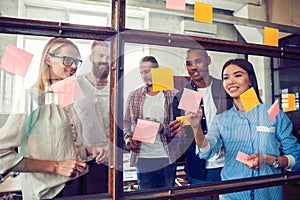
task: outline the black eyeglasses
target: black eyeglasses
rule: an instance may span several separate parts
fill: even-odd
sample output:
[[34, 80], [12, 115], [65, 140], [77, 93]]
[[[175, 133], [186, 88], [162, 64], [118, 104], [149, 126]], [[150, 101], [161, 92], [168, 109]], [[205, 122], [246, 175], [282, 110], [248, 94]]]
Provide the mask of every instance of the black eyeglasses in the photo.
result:
[[49, 53], [49, 55], [53, 57], [62, 58], [63, 60], [63, 64], [68, 67], [70, 66], [74, 63], [75, 63], [76, 67], [80, 67], [83, 61], [79, 59], [75, 59], [70, 57], [58, 55], [57, 54]]

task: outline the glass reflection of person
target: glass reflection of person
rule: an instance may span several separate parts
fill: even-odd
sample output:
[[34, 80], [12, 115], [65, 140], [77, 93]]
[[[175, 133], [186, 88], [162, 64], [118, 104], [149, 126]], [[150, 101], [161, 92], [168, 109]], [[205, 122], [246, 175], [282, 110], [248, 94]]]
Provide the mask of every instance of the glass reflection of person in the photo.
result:
[[[77, 77], [80, 86], [84, 94], [85, 98], [75, 102], [74, 105], [79, 117], [82, 122], [84, 144], [88, 146], [95, 146], [103, 148], [108, 152], [109, 141], [108, 137], [109, 133], [109, 86], [108, 82], [109, 68], [109, 47], [107, 43], [103, 41], [95, 41], [92, 43], [91, 52], [89, 58], [92, 64], [91, 72]], [[92, 170], [86, 177], [88, 182], [93, 183], [93, 187], [87, 188], [91, 193], [101, 193], [108, 192], [108, 167], [106, 162], [101, 165], [91, 165]]]
[[[216, 116], [212, 122], [207, 134], [204, 136], [201, 126], [199, 126], [199, 120], [203, 112], [199, 109], [198, 113], [186, 113], [187, 117], [190, 121], [193, 128], [197, 146], [201, 149], [196, 148], [196, 152], [201, 158], [206, 159], [212, 156], [222, 146], [226, 149], [225, 154], [225, 164], [221, 174], [222, 180], [240, 179], [244, 178], [281, 173], [283, 169], [295, 171], [300, 168], [300, 145], [292, 134], [292, 124], [285, 113], [281, 111], [279, 113], [271, 123], [268, 112], [270, 105], [261, 103], [246, 113], [245, 109], [241, 101], [240, 95], [250, 88], [253, 87], [260, 101], [256, 76], [252, 64], [244, 59], [234, 59], [226, 62], [223, 67], [222, 74], [223, 86], [226, 92], [233, 101], [228, 110]], [[276, 186], [267, 188], [251, 190], [241, 192], [225, 194], [220, 197], [220, 199], [252, 199], [256, 200], [265, 199], [283, 199], [283, 191], [282, 186]], [[254, 163], [247, 165], [236, 160], [237, 154], [240, 151], [249, 155], [248, 160]]]
[[[21, 184], [23, 199], [27, 200], [40, 199], [50, 199], [56, 197], [86, 194], [85, 188], [81, 184], [82, 177], [88, 172], [88, 167], [86, 162], [88, 155], [92, 155], [98, 164], [102, 163], [106, 157], [106, 153], [103, 148], [88, 146], [90, 147], [84, 147], [81, 137], [81, 124], [74, 109], [73, 104], [63, 107], [54, 102], [49, 102], [49, 95], [53, 95], [49, 86], [50, 85], [74, 75], [78, 67], [81, 63], [79, 51], [77, 47], [71, 40], [63, 38], [52, 38], [47, 42], [42, 53], [39, 76], [35, 86], [26, 93], [29, 106], [32, 112], [22, 115], [10, 115], [5, 125], [1, 128], [0, 141], [0, 149], [1, 171], [12, 170], [16, 172], [21, 172]], [[13, 150], [18, 147], [18, 154]]]
[[[128, 97], [126, 111], [124, 121], [124, 136], [126, 147], [131, 151], [130, 166], [136, 166], [137, 172], [138, 185], [139, 189], [145, 189], [166, 187], [170, 187], [174, 186], [176, 175], [176, 160], [179, 154], [174, 137], [168, 132], [168, 126], [173, 117], [171, 104], [175, 93], [173, 90], [153, 91], [151, 68], [158, 68], [159, 66], [157, 60], [152, 56], [147, 56], [141, 59], [139, 67], [141, 76], [145, 85], [131, 92]], [[139, 119], [148, 119], [156, 121], [160, 123], [162, 128], [156, 136], [154, 144], [153, 144], [132, 139], [133, 133]]]
[[[221, 80], [212, 77], [209, 73], [209, 66], [211, 63], [211, 59], [204, 48], [197, 49], [190, 49], [186, 52], [185, 61], [185, 66], [191, 79], [184, 87], [201, 93], [203, 96], [201, 103], [201, 108], [204, 109], [205, 116], [203, 116], [201, 125], [205, 127], [205, 131], [209, 130], [211, 121], [216, 114], [226, 110], [226, 94], [223, 89]], [[185, 152], [185, 172], [187, 176], [189, 184], [198, 184], [221, 180], [220, 173], [224, 163], [224, 154], [222, 148], [210, 159], [204, 160], [196, 156], [195, 151], [196, 146], [191, 128], [187, 126], [183, 128], [182, 122], [178, 120], [175, 120], [170, 123], [170, 130], [173, 134], [177, 134], [181, 132], [184, 132], [186, 136], [182, 138], [182, 148]], [[184, 115], [184, 110], [177, 109], [183, 92], [182, 88], [176, 95], [173, 102], [173, 108], [174, 118]], [[202, 197], [197, 199], [211, 199], [214, 197]]]

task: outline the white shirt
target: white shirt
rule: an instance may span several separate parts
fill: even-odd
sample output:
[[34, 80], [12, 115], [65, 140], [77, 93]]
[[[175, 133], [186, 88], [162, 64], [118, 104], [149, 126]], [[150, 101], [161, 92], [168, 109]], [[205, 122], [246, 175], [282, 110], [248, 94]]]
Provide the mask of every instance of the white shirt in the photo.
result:
[[[212, 120], [216, 115], [217, 111], [217, 109], [213, 100], [212, 92], [211, 90], [213, 81], [211, 81], [211, 83], [208, 87], [204, 88], [197, 88], [197, 91], [202, 93], [203, 97], [204, 111], [206, 119], [207, 127], [208, 131]], [[206, 161], [206, 167], [207, 169], [223, 167], [225, 162], [224, 151], [223, 149], [220, 149], [213, 157], [207, 160]], [[198, 148], [196, 145], [196, 153], [198, 149]]]
[[100, 90], [93, 86], [89, 80], [84, 76], [79, 76], [77, 79], [81, 89], [85, 97], [85, 98], [79, 100], [74, 102], [74, 106], [77, 113], [82, 123], [83, 131], [83, 138], [85, 146], [96, 146], [104, 148], [107, 152], [108, 148], [109, 134], [109, 84], [104, 88]]
[[[149, 96], [151, 95], [146, 94], [145, 100], [143, 106], [143, 118], [145, 119], [149, 118], [153, 120], [157, 121], [163, 124], [164, 120], [164, 104], [165, 100], [163, 92], [160, 92], [154, 96]], [[140, 151], [138, 155], [139, 158], [168, 158], [167, 154], [163, 146], [163, 144], [160, 137], [160, 134], [157, 134], [156, 137], [154, 144], [149, 143], [145, 142], [142, 142], [141, 145]]]

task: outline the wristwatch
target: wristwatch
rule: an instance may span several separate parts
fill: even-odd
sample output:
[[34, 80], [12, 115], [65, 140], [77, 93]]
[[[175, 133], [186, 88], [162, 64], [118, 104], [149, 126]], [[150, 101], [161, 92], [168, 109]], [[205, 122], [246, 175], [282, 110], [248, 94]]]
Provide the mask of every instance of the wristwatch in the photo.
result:
[[273, 168], [279, 168], [279, 161], [277, 156], [276, 155], [272, 164]]

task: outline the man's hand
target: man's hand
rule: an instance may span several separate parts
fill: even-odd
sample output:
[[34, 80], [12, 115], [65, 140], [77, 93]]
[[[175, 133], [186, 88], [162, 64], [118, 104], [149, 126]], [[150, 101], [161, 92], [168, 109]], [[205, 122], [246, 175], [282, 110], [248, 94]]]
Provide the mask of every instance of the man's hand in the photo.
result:
[[171, 136], [183, 137], [185, 133], [184, 132], [183, 126], [184, 128], [184, 126], [182, 121], [178, 120], [173, 120], [175, 121], [170, 122], [169, 127], [169, 129]]
[[125, 144], [127, 148], [128, 149], [137, 153], [139, 152], [140, 148], [140, 141], [134, 140], [133, 141], [132, 136], [129, 136], [126, 140], [126, 144]]

